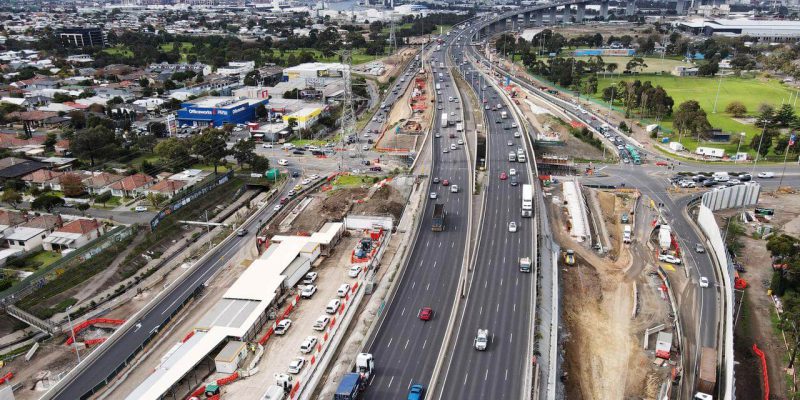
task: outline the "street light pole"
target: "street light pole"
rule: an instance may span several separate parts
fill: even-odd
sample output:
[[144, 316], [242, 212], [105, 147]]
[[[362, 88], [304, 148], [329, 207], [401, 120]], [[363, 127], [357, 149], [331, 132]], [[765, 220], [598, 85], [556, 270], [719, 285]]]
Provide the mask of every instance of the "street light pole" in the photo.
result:
[[717, 93], [716, 93], [714, 105], [712, 113], [716, 113], [718, 100], [722, 81], [722, 77], [720, 75], [719, 81]]
[[78, 364], [80, 364], [81, 360], [75, 336], [75, 332], [72, 323], [70, 315], [70, 310], [71, 310], [73, 306], [68, 306], [65, 311], [66, 311], [71, 334], [73, 347], [74, 347], [77, 358]]

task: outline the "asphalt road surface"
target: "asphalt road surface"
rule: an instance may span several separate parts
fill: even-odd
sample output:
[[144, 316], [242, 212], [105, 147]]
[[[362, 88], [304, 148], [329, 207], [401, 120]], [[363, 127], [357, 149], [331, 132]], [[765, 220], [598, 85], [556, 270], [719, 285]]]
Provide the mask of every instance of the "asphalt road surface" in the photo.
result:
[[[522, 395], [531, 327], [533, 274], [519, 272], [519, 259], [524, 256], [533, 258], [534, 218], [521, 218], [522, 185], [531, 183], [527, 163], [509, 162], [509, 153], [525, 146], [521, 136], [516, 138], [514, 132], [521, 131], [501, 94], [490, 85], [481, 86], [481, 81], [467, 77], [483, 106], [492, 110], [485, 110], [488, 119], [487, 170], [489, 177], [485, 201], [486, 205], [472, 278], [463, 313], [459, 317], [454, 348], [447, 370], [442, 390], [442, 399], [521, 399]], [[478, 329], [489, 329], [491, 341], [486, 351], [476, 351], [472, 345]], [[500, 174], [510, 175], [512, 169], [516, 170], [517, 186], [511, 186], [512, 175], [501, 181]], [[459, 51], [455, 61], [466, 72], [471, 66], [461, 64], [463, 60]], [[517, 232], [511, 232], [508, 225], [512, 221], [517, 224]], [[507, 113], [507, 118], [501, 118], [501, 111]], [[496, 110], [497, 104], [502, 104], [502, 109]]]
[[[460, 114], [460, 103], [450, 102], [447, 98], [456, 96], [456, 87], [447, 70], [441, 70], [443, 74], [442, 82], [442, 103], [443, 109], [435, 114], [435, 124], [433, 132], [440, 132], [440, 138], [432, 138], [433, 152], [432, 176], [459, 186], [459, 193], [451, 193], [449, 187], [431, 183], [429, 190], [438, 194], [438, 199], [428, 199], [415, 245], [407, 264], [396, 292], [390, 303], [386, 305], [384, 318], [368, 349], [374, 355], [378, 371], [365, 393], [365, 399], [390, 399], [405, 398], [410, 385], [419, 383], [427, 386], [437, 361], [456, 293], [465, 249], [468, 221], [468, 210], [471, 194], [468, 187], [468, 162], [464, 146], [456, 144], [458, 139], [449, 137], [451, 133], [456, 134], [455, 126], [441, 127], [440, 112]], [[434, 203], [443, 203], [447, 214], [445, 231], [433, 233], [431, 218]], [[432, 307], [434, 317], [429, 321], [418, 320], [418, 312], [423, 307]], [[433, 53], [433, 59], [443, 59], [447, 44], [441, 50]], [[456, 150], [450, 150], [450, 145], [455, 145]], [[447, 147], [448, 153], [442, 152]]]
[[237, 237], [215, 250], [213, 255], [192, 271], [190, 276], [179, 284], [169, 287], [170, 294], [137, 321], [137, 325], [124, 332], [115, 340], [107, 342], [95, 351], [101, 353], [99, 357], [83, 360], [82, 364], [90, 363], [76, 376], [72, 379], [60, 390], [47, 393], [43, 398], [70, 400], [83, 398], [92, 392], [93, 388], [99, 389], [104, 381], [123, 368], [126, 361], [132, 358], [146, 341], [157, 333], [159, 328], [176, 312], [186, 300], [218, 270], [229, 262], [232, 255], [238, 253], [244, 246], [254, 246], [256, 233], [261, 221], [271, 217], [274, 212], [274, 206], [299, 180], [291, 177], [282, 194], [277, 196], [258, 213], [258, 217], [245, 227], [250, 232], [242, 237]]

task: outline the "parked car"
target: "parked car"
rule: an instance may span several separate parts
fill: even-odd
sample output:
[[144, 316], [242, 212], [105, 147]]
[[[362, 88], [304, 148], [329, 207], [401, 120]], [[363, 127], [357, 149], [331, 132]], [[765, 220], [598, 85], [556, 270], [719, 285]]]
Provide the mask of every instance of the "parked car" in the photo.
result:
[[306, 284], [310, 284], [314, 283], [318, 276], [318, 273], [314, 272], [310, 272], [306, 274], [303, 280], [303, 283]]
[[678, 258], [670, 254], [662, 254], [660, 255], [659, 256], [659, 261], [661, 261], [673, 264], [681, 264], [681, 260]]
[[276, 329], [275, 327], [274, 333], [278, 335], [284, 335], [288, 330], [292, 324], [292, 321], [289, 319], [281, 319], [276, 325]]
[[317, 290], [317, 286], [316, 285], [308, 284], [310, 285], [305, 285], [301, 291], [300, 296], [303, 298], [310, 298], [315, 294]]
[[148, 210], [149, 209], [145, 206], [138, 205], [140, 206], [136, 206], [135, 209], [136, 212], [147, 212]]
[[357, 278], [360, 273], [362, 268], [356, 265], [354, 265], [350, 267], [348, 271], [348, 276], [352, 278]]
[[312, 336], [308, 336], [301, 344], [300, 349], [301, 353], [307, 354], [313, 351], [318, 341], [316, 337]]
[[322, 316], [321, 316], [317, 319], [312, 327], [312, 329], [319, 331], [324, 331], [327, 327], [330, 321], [330, 317], [324, 315]]

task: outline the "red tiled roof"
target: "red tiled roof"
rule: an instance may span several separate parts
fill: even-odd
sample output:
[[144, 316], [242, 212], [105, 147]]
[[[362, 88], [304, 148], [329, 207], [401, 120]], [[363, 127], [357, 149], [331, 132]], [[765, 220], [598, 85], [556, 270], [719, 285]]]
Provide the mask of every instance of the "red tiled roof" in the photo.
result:
[[125, 190], [127, 191], [136, 189], [142, 187], [146, 185], [154, 180], [153, 178], [144, 174], [138, 173], [127, 177], [110, 185], [110, 188], [116, 190]]
[[57, 215], [45, 214], [31, 218], [28, 222], [23, 224], [23, 226], [48, 230], [55, 227], [60, 227], [63, 223], [61, 217]]
[[10, 134], [0, 133], [0, 147], [5, 148], [13, 148], [20, 147], [28, 145], [38, 145], [43, 143], [46, 138], [42, 136], [35, 136], [29, 139], [22, 139], [18, 137], [14, 134]]
[[118, 175], [105, 172], [101, 172], [100, 174], [94, 175], [83, 180], [84, 184], [89, 187], [96, 188], [101, 188], [123, 179], [123, 175]]
[[37, 183], [42, 183], [51, 181], [65, 174], [62, 172], [58, 172], [44, 169], [40, 169], [26, 175], [21, 178], [23, 181]]
[[31, 111], [15, 112], [9, 114], [9, 117], [15, 117], [21, 120], [26, 121], [41, 121], [59, 115], [55, 112], [36, 110]]
[[81, 234], [82, 235], [98, 229], [100, 225], [98, 221], [94, 219], [79, 219], [68, 223], [58, 230], [58, 232], [73, 233]]
[[26, 220], [25, 215], [21, 212], [9, 210], [0, 210], [0, 224], [5, 225], [13, 226], [22, 223]]
[[153, 191], [171, 193], [176, 191], [182, 188], [187, 183], [180, 181], [166, 179], [159, 182], [152, 186], [147, 190]]

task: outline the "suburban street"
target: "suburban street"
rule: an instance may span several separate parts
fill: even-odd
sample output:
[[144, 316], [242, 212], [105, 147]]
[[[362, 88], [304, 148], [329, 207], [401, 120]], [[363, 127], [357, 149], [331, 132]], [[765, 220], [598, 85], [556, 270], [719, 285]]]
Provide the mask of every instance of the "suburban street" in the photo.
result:
[[[420, 383], [427, 386], [437, 361], [449, 318], [452, 310], [461, 273], [466, 242], [470, 196], [467, 155], [463, 145], [456, 144], [457, 139], [448, 137], [456, 132], [455, 126], [441, 127], [440, 113], [461, 113], [460, 103], [450, 102], [448, 98], [457, 96], [455, 83], [444, 68], [442, 79], [435, 80], [442, 83], [442, 95], [437, 97], [442, 100], [443, 110], [434, 114], [434, 127], [431, 133], [439, 132], [441, 138], [431, 138], [433, 155], [431, 176], [450, 181], [450, 188], [430, 182], [430, 191], [439, 194], [436, 200], [428, 198], [414, 248], [401, 276], [395, 279], [402, 279], [390, 303], [385, 305], [385, 314], [379, 328], [367, 347], [381, 365], [380, 370], [365, 392], [366, 398], [377, 399], [397, 398], [405, 396], [410, 385]], [[446, 219], [444, 232], [433, 232], [431, 219], [434, 203], [445, 204]], [[432, 307], [434, 317], [429, 321], [422, 321], [416, 316], [422, 307]], [[432, 59], [443, 60], [449, 41], [438, 51], [433, 53]], [[450, 193], [451, 185], [459, 185], [459, 193]], [[450, 151], [451, 144], [455, 146], [455, 150]]]

